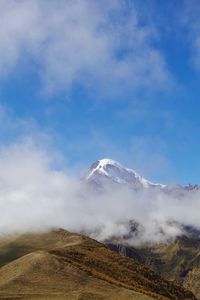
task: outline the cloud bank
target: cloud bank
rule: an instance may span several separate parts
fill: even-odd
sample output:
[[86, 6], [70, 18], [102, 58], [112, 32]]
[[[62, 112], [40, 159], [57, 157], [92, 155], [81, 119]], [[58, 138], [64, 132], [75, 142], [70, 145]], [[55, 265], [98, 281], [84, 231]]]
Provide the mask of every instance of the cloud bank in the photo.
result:
[[199, 212], [200, 206], [200, 191], [195, 191], [191, 192], [181, 198], [153, 191], [134, 192], [129, 189], [124, 187], [120, 187], [114, 190], [107, 187], [105, 193], [100, 194], [93, 191], [82, 183], [79, 179], [72, 177], [71, 172], [55, 169], [51, 154], [44, 151], [35, 146], [33, 142], [26, 142], [0, 148], [0, 208], [1, 212], [0, 227], [0, 234], [2, 235], [10, 233], [43, 230], [62, 227], [68, 230], [80, 232], [87, 232], [93, 237], [99, 240], [103, 240], [118, 236], [127, 235], [130, 230], [128, 223], [131, 220], [140, 223], [140, 228], [139, 235], [132, 236], [131, 241], [133, 243], [148, 241], [155, 241], [166, 240], [174, 237], [182, 232], [181, 224], [191, 225], [200, 228]]
[[70, 89], [75, 84], [79, 84], [91, 90], [93, 86], [98, 87], [108, 93], [112, 93], [116, 90], [134, 89], [138, 87], [162, 88], [170, 82], [170, 76], [163, 54], [154, 46], [157, 38], [156, 30], [150, 25], [143, 25], [133, 3], [122, 0], [114, 0], [110, 5], [108, 1], [76, 0], [47, 1], [3, 0], [0, 3], [0, 77], [5, 77], [14, 70], [20, 70], [20, 66], [25, 63], [28, 68], [36, 71], [42, 83], [43, 89], [47, 92], [53, 92]]

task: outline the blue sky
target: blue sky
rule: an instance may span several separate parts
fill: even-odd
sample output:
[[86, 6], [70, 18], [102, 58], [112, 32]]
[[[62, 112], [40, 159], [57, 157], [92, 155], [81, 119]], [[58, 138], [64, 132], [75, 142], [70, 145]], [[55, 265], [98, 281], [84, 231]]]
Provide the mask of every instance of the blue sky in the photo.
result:
[[1, 146], [23, 143], [24, 139], [30, 139], [39, 147], [45, 149], [49, 154], [56, 153], [62, 157], [62, 162], [59, 167], [74, 169], [81, 173], [96, 159], [108, 157], [118, 160], [123, 164], [133, 168], [149, 179], [166, 183], [180, 182], [185, 184], [192, 183], [200, 183], [200, 120], [199, 116], [200, 106], [200, 23], [199, 19], [200, 7], [199, 1], [152, 1], [148, 0], [142, 1], [95, 1], [89, 0], [61, 1], [27, 1], [1, 0], [0, 5], [0, 137]]

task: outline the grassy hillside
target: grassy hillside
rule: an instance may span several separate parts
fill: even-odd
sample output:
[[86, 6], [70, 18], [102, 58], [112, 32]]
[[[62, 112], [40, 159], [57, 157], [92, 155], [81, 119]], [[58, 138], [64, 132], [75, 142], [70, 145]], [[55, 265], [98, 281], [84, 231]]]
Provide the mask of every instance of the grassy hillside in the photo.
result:
[[136, 299], [140, 300], [161, 299], [196, 299], [193, 295], [179, 286], [162, 279], [159, 275], [133, 260], [113, 252], [103, 245], [96, 241], [80, 235], [70, 233], [62, 230], [47, 233], [29, 234], [14, 236], [0, 241], [0, 299], [77, 299], [81, 300], [98, 299]]

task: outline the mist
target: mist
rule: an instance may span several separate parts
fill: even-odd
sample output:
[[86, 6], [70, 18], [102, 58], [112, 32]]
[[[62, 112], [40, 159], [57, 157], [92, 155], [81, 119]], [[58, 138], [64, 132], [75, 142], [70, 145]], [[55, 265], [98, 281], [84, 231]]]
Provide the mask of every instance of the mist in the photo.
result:
[[[188, 225], [200, 228], [199, 210], [200, 210], [200, 191], [191, 191], [180, 197], [173, 196], [153, 190], [146, 190], [139, 192], [131, 190], [127, 187], [121, 186], [113, 188], [106, 185], [104, 192], [99, 193], [79, 179], [82, 174], [78, 174], [76, 178], [70, 170], [55, 168], [55, 156], [49, 151], [45, 151], [36, 146], [32, 143], [26, 141], [14, 145], [6, 146], [0, 148], [0, 207], [1, 214], [0, 223], [0, 234], [2, 235], [20, 232], [48, 230], [55, 228], [63, 228], [70, 231], [83, 232], [101, 241], [124, 236], [129, 235], [129, 242], [133, 244], [152, 241], [150, 242], [166, 241], [175, 237], [183, 232], [183, 225]], [[131, 220], [139, 224], [137, 233], [130, 234], [130, 230], [129, 221]]]

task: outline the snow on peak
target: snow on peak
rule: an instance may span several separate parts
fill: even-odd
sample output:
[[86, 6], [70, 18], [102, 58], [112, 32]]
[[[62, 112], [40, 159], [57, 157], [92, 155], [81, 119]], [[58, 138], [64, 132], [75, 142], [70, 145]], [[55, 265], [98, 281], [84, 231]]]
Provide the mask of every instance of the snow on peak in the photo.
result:
[[120, 163], [114, 160], [106, 158], [100, 160], [98, 160], [99, 166], [103, 166], [102, 167], [107, 165], [111, 165], [119, 167], [122, 167]]
[[98, 160], [94, 163], [91, 166], [87, 176], [86, 175], [86, 180], [89, 181], [93, 181], [97, 182], [103, 178], [109, 179], [116, 183], [120, 183], [127, 184], [136, 188], [145, 188], [158, 186], [161, 187], [163, 186], [159, 184], [155, 184], [147, 180], [141, 176], [136, 172], [134, 170], [123, 167], [120, 163], [111, 159], [105, 158], [104, 159]]

